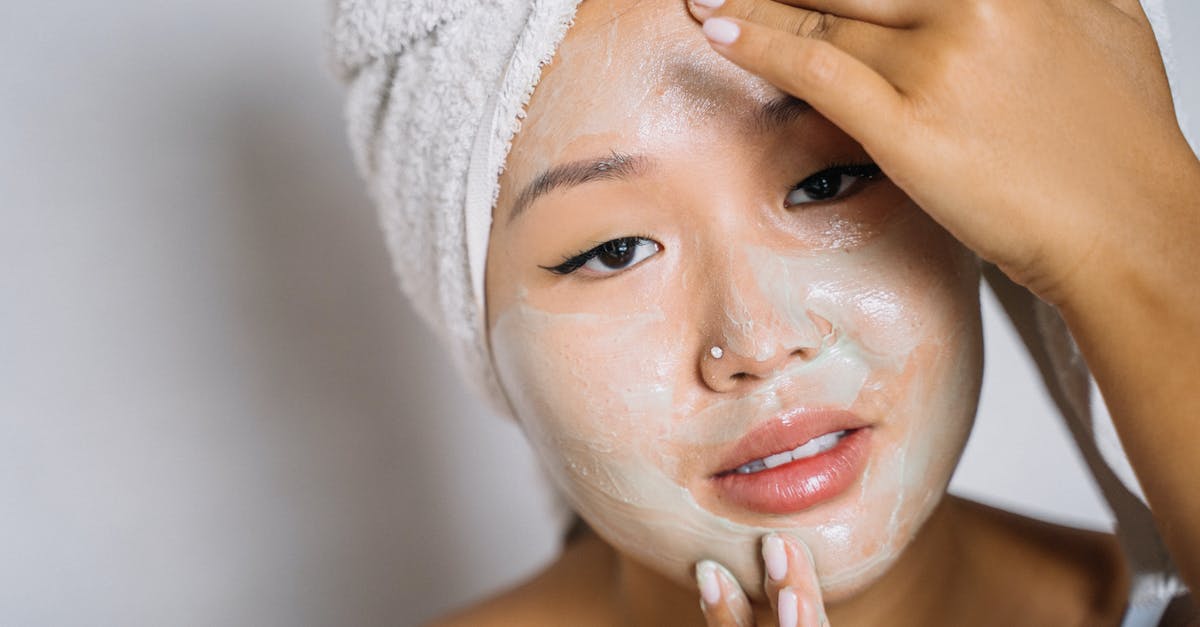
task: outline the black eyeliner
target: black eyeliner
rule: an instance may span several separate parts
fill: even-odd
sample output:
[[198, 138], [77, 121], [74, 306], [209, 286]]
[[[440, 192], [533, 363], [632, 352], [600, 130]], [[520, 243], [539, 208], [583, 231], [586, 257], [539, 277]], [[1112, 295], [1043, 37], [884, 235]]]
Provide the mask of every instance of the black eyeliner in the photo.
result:
[[600, 254], [605, 245], [614, 242], [625, 242], [633, 247], [643, 241], [655, 241], [644, 234], [614, 238], [600, 243], [589, 249], [570, 256], [565, 256], [563, 262], [555, 266], [546, 266], [538, 265], [539, 268], [549, 271], [555, 274], [562, 275], [570, 274]]
[[875, 180], [884, 176], [880, 167], [874, 162], [859, 163], [839, 162], [834, 162], [811, 174], [794, 185], [791, 189], [795, 190], [800, 188], [804, 182], [815, 176], [836, 172], [847, 175], [868, 180]]
[[539, 265], [538, 267], [560, 275], [568, 274], [576, 270], [580, 267], [599, 254], [599, 250], [604, 244], [604, 242], [590, 249], [571, 256], [565, 257], [563, 262], [556, 266], [545, 266]]

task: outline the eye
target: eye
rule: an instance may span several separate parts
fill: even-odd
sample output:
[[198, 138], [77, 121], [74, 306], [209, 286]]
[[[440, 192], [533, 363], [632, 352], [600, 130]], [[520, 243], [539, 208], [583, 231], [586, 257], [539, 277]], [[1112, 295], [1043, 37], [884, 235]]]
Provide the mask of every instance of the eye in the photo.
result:
[[604, 242], [593, 248], [568, 258], [561, 264], [552, 267], [538, 266], [553, 273], [562, 275], [569, 274], [581, 268], [597, 275], [612, 275], [629, 268], [656, 254], [662, 248], [658, 243], [648, 238], [635, 236], [618, 238]]
[[789, 207], [834, 199], [840, 196], [860, 182], [872, 180], [882, 177], [882, 173], [879, 167], [871, 162], [867, 164], [834, 165], [812, 175], [797, 184], [789, 193], [785, 199], [785, 207]]

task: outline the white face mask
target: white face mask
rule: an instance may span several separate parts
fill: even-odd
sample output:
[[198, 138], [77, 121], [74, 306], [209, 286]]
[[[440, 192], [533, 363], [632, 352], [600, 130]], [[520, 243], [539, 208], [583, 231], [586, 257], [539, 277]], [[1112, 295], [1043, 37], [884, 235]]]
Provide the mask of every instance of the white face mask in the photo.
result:
[[[557, 191], [511, 223], [498, 213], [487, 258], [491, 349], [501, 384], [544, 465], [578, 513], [616, 549], [685, 585], [691, 585], [693, 564], [704, 558], [725, 564], [752, 596], [761, 590], [759, 540], [768, 531], [791, 532], [811, 547], [828, 601], [861, 590], [892, 563], [939, 502], [970, 430], [978, 397], [981, 369], [977, 260], [885, 180], [844, 201], [784, 210], [788, 187], [829, 160], [862, 153], [859, 147], [818, 116], [774, 135], [756, 136], [737, 112], [764, 99], [763, 86], [717, 66], [685, 13], [677, 30], [667, 16], [621, 14], [620, 23], [590, 18], [588, 3], [535, 94], [502, 181], [501, 206], [510, 206], [520, 187], [549, 165], [613, 151], [649, 154], [656, 166], [629, 183], [610, 182]], [[539, 267], [611, 238], [644, 234], [657, 247], [620, 274], [554, 275]], [[673, 64], [653, 62], [653, 76], [629, 70], [645, 66], [634, 44], [649, 36], [691, 64], [684, 75]], [[635, 108], [588, 100], [580, 76], [620, 98], [637, 100]], [[739, 479], [736, 466], [754, 470], [791, 450], [798, 459]], [[811, 442], [787, 440], [822, 426], [832, 430]], [[587, 53], [602, 39], [608, 56]], [[761, 459], [739, 459], [748, 451], [762, 451]], [[708, 95], [696, 108], [695, 90]], [[796, 481], [763, 480], [777, 474]], [[791, 496], [769, 495], [782, 486]], [[838, 420], [862, 428], [842, 430]]]
[[[726, 318], [723, 359], [772, 357], [768, 347], [794, 342], [815, 347], [806, 358], [796, 358], [743, 394], [715, 394], [694, 377], [704, 347], [687, 338], [702, 315], [671, 299], [689, 286], [663, 287], [658, 301], [629, 302], [615, 311], [550, 312], [522, 297], [497, 317], [491, 335], [497, 366], [516, 411], [545, 465], [578, 512], [618, 549], [683, 583], [696, 560], [709, 558], [727, 565], [749, 591], [759, 589], [758, 541], [765, 532], [784, 529], [805, 541], [814, 553], [824, 586], [832, 597], [860, 588], [886, 569], [940, 500], [972, 422], [979, 385], [978, 311], [970, 295], [977, 280], [973, 258], [945, 240], [920, 268], [895, 263], [912, 257], [910, 242], [928, 228], [924, 220], [910, 219], [853, 250], [790, 257], [763, 246], [745, 245], [726, 270], [714, 268], [703, 273], [725, 287], [710, 306]], [[849, 411], [870, 426], [858, 472], [840, 493], [801, 512], [775, 514], [724, 502], [712, 476], [737, 440], [799, 408]], [[831, 444], [828, 437], [805, 452]]]

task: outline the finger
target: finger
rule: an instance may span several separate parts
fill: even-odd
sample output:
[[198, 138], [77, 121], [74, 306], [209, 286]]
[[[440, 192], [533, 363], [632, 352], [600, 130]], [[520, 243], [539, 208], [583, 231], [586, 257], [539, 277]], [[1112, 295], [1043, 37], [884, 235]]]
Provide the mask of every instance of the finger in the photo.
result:
[[825, 38], [842, 19], [832, 15], [798, 8], [770, 0], [721, 0], [720, 7], [712, 7], [713, 0], [689, 0], [689, 7], [693, 15], [702, 22], [711, 17], [730, 17], [757, 23], [801, 36]]
[[[902, 32], [896, 29], [819, 12], [800, 9], [770, 0], [726, 0], [720, 9], [693, 9], [693, 14], [702, 22], [712, 17], [727, 17], [755, 23], [797, 36], [826, 40], [877, 68], [881, 62], [895, 57], [897, 38]], [[697, 1], [693, 0], [689, 4], [695, 8]]]
[[780, 14], [785, 11], [800, 12], [801, 20], [817, 20], [831, 17], [846, 18], [862, 23], [899, 28], [907, 28], [919, 24], [921, 15], [917, 10], [917, 3], [898, 0], [847, 0], [822, 2], [798, 0], [689, 0], [688, 5], [693, 15], [700, 21], [716, 15], [729, 15], [753, 21], [763, 21], [753, 18], [757, 14]]
[[820, 586], [811, 554], [805, 545], [797, 539], [773, 533], [763, 538], [762, 549], [765, 571], [764, 590], [778, 617], [780, 627], [824, 627], [828, 622], [825, 615]]
[[728, 18], [711, 18], [704, 23], [703, 30], [713, 49], [744, 69], [765, 79], [780, 89], [810, 104], [824, 116], [858, 141], [877, 161], [904, 143], [899, 133], [911, 126], [903, 121], [906, 113], [905, 99], [890, 82], [863, 62], [830, 42], [793, 36], [756, 23]]
[[744, 592], [731, 573], [719, 564], [710, 560], [705, 560], [696, 565], [696, 578], [701, 597], [700, 605], [708, 627], [748, 627], [753, 624], [753, 614], [751, 605]]
[[929, 6], [935, 4], [916, 0], [775, 0], [780, 3], [813, 11], [822, 12], [875, 24], [904, 28], [917, 25], [927, 13]]

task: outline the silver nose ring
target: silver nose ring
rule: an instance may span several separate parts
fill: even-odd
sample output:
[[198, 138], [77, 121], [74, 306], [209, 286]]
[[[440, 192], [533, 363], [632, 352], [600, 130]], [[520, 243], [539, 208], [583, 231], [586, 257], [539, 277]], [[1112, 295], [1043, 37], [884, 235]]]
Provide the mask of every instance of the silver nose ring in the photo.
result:
[[714, 359], [722, 359], [724, 352], [722, 348], [718, 346], [714, 346], [710, 348], [709, 353]]

